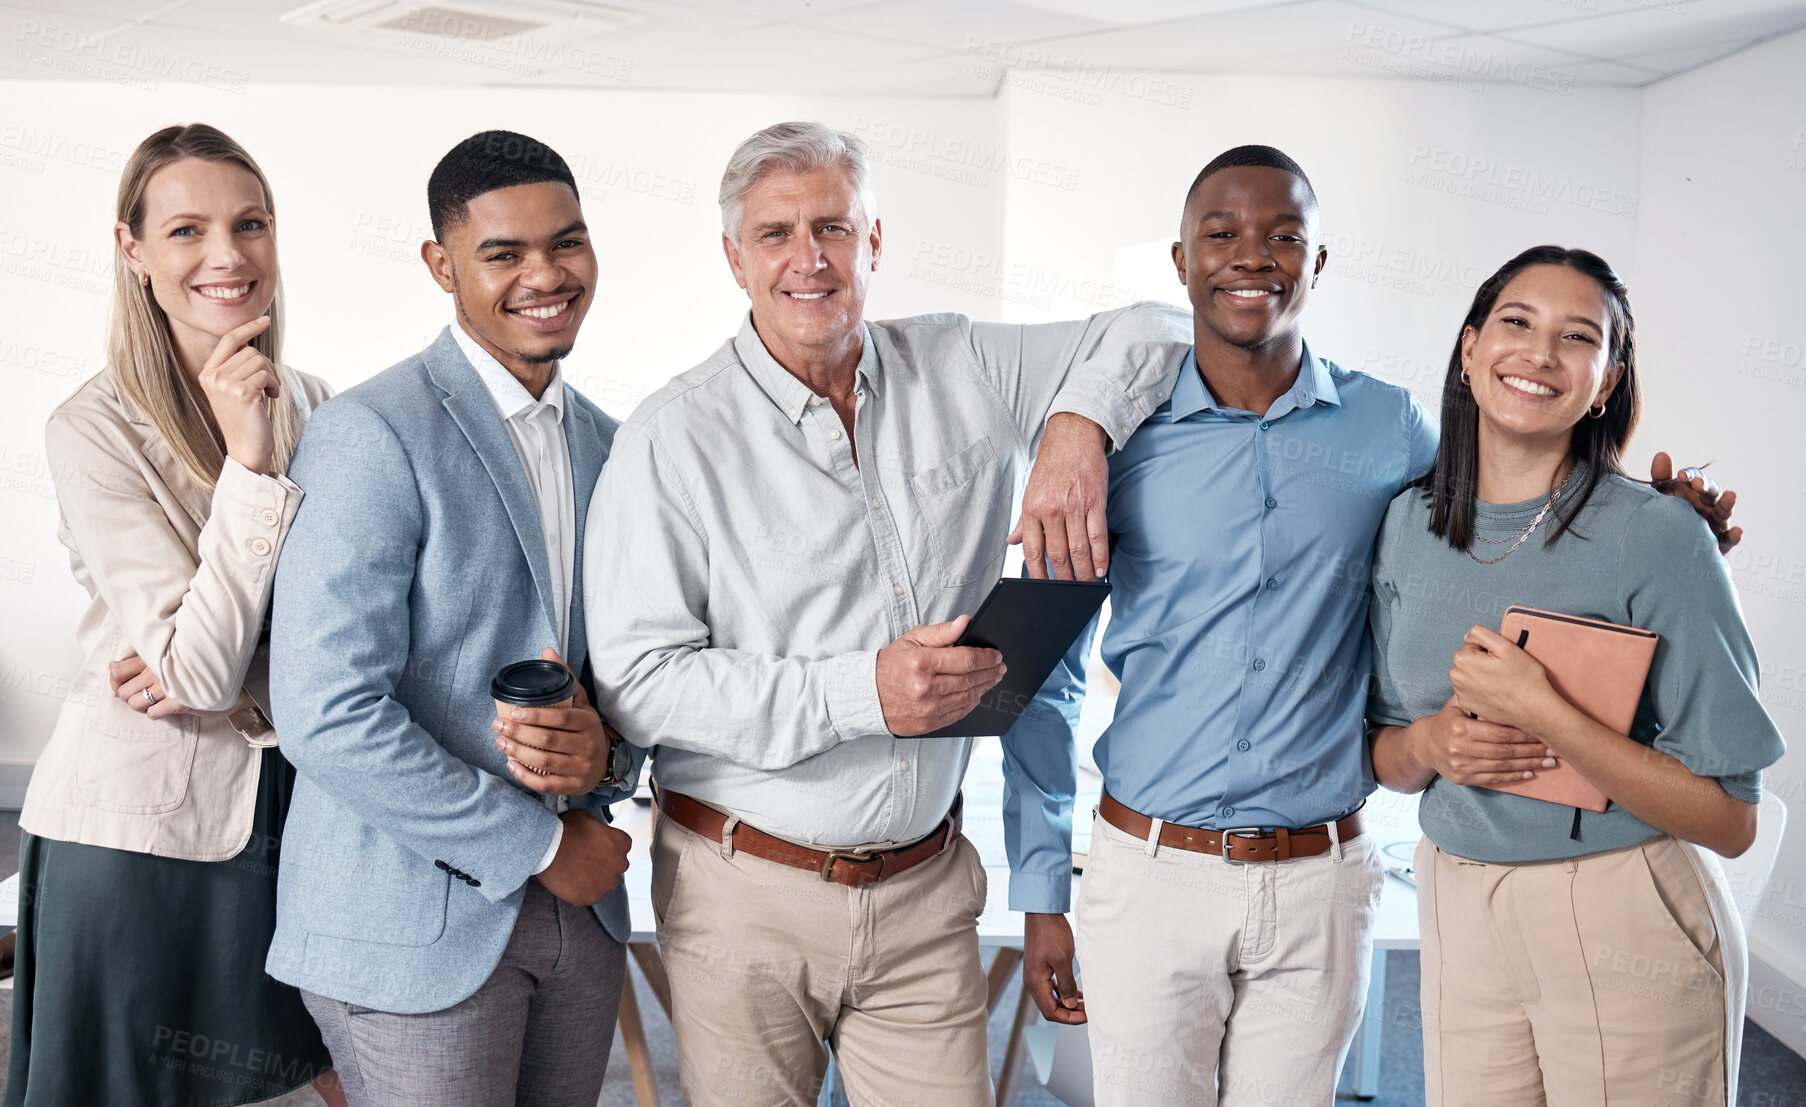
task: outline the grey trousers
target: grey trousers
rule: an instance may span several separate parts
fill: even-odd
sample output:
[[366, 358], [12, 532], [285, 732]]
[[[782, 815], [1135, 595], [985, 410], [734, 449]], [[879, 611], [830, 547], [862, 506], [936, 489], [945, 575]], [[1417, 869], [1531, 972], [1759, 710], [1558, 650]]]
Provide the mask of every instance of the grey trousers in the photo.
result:
[[426, 1014], [394, 1014], [367, 1009], [304, 991], [303, 1000], [319, 1027], [352, 1107], [595, 1107], [608, 1063], [625, 971], [625, 947], [608, 936], [592, 911], [559, 900], [530, 878], [516, 925], [497, 969], [474, 994], [450, 1008]]

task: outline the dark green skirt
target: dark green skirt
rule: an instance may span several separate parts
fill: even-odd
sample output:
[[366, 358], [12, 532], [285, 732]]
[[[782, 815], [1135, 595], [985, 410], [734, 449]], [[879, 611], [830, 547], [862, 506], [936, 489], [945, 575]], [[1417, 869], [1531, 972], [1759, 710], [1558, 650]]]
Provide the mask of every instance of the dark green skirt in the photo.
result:
[[22, 835], [21, 885], [10, 1059], [4, 1107], [194, 1107], [253, 1103], [283, 1095], [331, 1067], [328, 1054], [297, 990], [266, 975], [263, 967], [275, 923], [279, 839], [291, 792], [294, 771], [275, 749], [264, 750], [252, 834], [244, 851], [226, 862], [196, 862]]

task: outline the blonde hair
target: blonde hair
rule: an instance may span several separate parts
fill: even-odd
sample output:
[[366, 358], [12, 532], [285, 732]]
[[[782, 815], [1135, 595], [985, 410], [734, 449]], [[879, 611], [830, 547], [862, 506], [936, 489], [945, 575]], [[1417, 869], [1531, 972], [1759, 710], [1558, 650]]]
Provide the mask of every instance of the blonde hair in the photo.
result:
[[[164, 436], [175, 456], [208, 488], [214, 487], [225, 461], [225, 443], [203, 390], [181, 367], [168, 317], [150, 288], [140, 282], [117, 250], [114, 259], [115, 287], [108, 342], [109, 370], [120, 392]], [[126, 162], [117, 195], [116, 220], [128, 225], [134, 238], [143, 238], [146, 186], [157, 171], [184, 157], [239, 165], [252, 174], [260, 186], [266, 211], [275, 214], [270, 184], [251, 156], [234, 140], [210, 124], [196, 123], [165, 127], [143, 140]], [[270, 326], [250, 344], [276, 367], [282, 382], [281, 396], [268, 401], [274, 440], [274, 472], [285, 473], [303, 423], [292, 380], [281, 369], [282, 295], [279, 283], [269, 310]]]

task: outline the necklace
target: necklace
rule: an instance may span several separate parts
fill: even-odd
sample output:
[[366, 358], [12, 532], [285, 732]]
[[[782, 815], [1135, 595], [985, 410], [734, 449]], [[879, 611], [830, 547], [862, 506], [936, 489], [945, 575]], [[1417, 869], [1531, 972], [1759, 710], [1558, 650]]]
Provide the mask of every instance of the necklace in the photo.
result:
[[1497, 557], [1486, 559], [1479, 558], [1471, 548], [1467, 551], [1471, 559], [1480, 564], [1486, 565], [1495, 564], [1507, 558], [1533, 534], [1545, 517], [1560, 499], [1568, 480], [1572, 475], [1572, 470], [1550, 494], [1548, 499], [1527, 527], [1509, 537], [1498, 539], [1487, 538], [1476, 533], [1472, 536], [1479, 541], [1494, 545], [1510, 543], [1509, 547]]

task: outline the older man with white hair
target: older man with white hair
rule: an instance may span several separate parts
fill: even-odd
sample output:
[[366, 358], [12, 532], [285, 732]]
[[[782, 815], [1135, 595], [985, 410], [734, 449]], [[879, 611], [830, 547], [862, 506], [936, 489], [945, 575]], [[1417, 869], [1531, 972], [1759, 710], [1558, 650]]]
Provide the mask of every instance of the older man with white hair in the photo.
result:
[[737, 336], [644, 402], [619, 430], [590, 514], [585, 582], [591, 656], [604, 713], [632, 743], [653, 748], [661, 817], [653, 845], [653, 896], [671, 987], [684, 1094], [692, 1104], [814, 1102], [831, 1043], [856, 1103], [988, 1104], [984, 982], [974, 926], [985, 901], [985, 873], [975, 849], [960, 833], [959, 791], [972, 740], [921, 737], [963, 717], [1004, 674], [997, 652], [954, 645], [970, 614], [1000, 574], [1016, 489], [1040, 447], [1019, 527], [1029, 565], [1089, 579], [1104, 569], [1105, 444], [1122, 442], [1169, 393], [1178, 367], [1157, 341], [1190, 335], [1189, 314], [1151, 303], [1057, 325], [1005, 326], [948, 314], [867, 323], [862, 310], [883, 244], [866, 152], [859, 139], [816, 123], [780, 123], [747, 138], [730, 160], [720, 188], [725, 259], [752, 306]]

